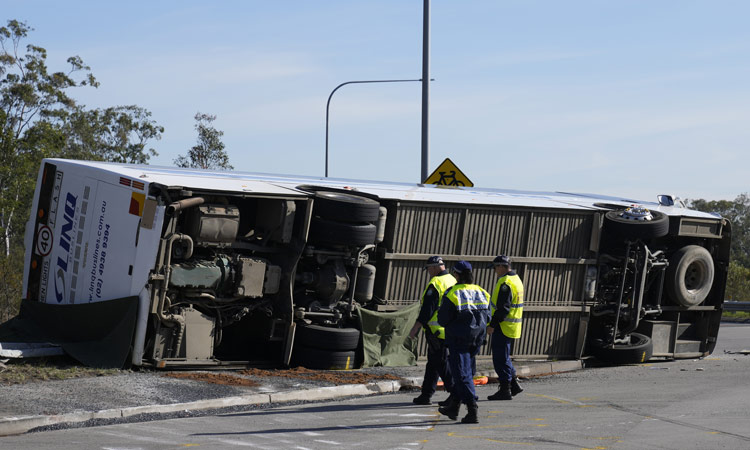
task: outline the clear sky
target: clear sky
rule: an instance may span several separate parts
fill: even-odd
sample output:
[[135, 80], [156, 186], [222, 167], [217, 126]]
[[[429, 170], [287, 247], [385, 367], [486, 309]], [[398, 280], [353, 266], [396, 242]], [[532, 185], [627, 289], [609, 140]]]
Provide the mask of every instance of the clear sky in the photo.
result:
[[[432, 0], [431, 37], [430, 172], [448, 156], [480, 187], [600, 193], [653, 200], [657, 194], [670, 193], [684, 198], [731, 199], [750, 190], [750, 1], [741, 0], [620, 0], [522, 0], [462, 1]], [[419, 79], [422, 72], [422, 0], [232, 1], [0, 1], [0, 20], [20, 19], [35, 29], [27, 42], [47, 48], [50, 70], [63, 70], [67, 56], [80, 55], [101, 83], [98, 89], [80, 89], [71, 95], [90, 108], [135, 104], [148, 109], [165, 131], [152, 164], [169, 165], [195, 143], [194, 116], [198, 111], [218, 116], [213, 126], [222, 131], [230, 161], [237, 170], [319, 176], [324, 174], [326, 100], [335, 86], [349, 80]], [[335, 92], [330, 107], [330, 176], [374, 180], [420, 182], [421, 89], [420, 82], [347, 85]]]

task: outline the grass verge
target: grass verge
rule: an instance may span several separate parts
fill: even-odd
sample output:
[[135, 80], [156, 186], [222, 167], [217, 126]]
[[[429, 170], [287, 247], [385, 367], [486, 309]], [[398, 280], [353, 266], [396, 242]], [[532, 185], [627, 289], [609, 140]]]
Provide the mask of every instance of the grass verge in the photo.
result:
[[25, 383], [37, 381], [60, 380], [75, 378], [112, 375], [120, 372], [116, 369], [100, 369], [84, 367], [74, 360], [65, 356], [58, 357], [36, 358], [28, 360], [10, 360], [4, 363], [0, 363], [0, 385], [9, 385]]
[[742, 311], [724, 311], [722, 314], [722, 320], [728, 321], [741, 322], [746, 321], [750, 321], [750, 312]]

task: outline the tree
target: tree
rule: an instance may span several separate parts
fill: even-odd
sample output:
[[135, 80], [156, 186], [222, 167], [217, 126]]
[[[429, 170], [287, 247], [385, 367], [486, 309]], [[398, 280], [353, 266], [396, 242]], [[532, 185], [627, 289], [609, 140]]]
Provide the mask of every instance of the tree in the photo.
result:
[[230, 170], [234, 167], [229, 164], [229, 160], [228, 156], [224, 150], [225, 146], [221, 140], [224, 132], [216, 130], [211, 124], [217, 117], [199, 112], [194, 117], [196, 121], [195, 129], [198, 133], [197, 144], [189, 150], [187, 156], [180, 156], [173, 161], [178, 167], [189, 168]]
[[723, 200], [711, 201], [700, 199], [693, 200], [688, 203], [691, 208], [710, 213], [716, 213], [728, 219], [731, 223], [732, 229], [730, 253], [731, 260], [729, 265], [726, 292], [726, 298], [730, 300], [743, 301], [750, 301], [750, 198], [747, 193], [738, 195], [734, 201]]
[[4, 255], [9, 256], [14, 247], [21, 248], [23, 225], [26, 219], [40, 162], [43, 157], [60, 157], [134, 163], [145, 163], [157, 152], [145, 146], [149, 140], [160, 138], [163, 129], [150, 119], [151, 112], [136, 106], [120, 106], [101, 109], [88, 110], [82, 105], [78, 105], [68, 93], [70, 89], [87, 86], [98, 87], [98, 83], [88, 67], [78, 55], [67, 59], [69, 70], [49, 73], [45, 48], [34, 45], [26, 45], [24, 54], [21, 43], [32, 30], [25, 22], [9, 20], [6, 26], [0, 28], [0, 230]]
[[137, 106], [121, 106], [90, 110], [79, 104], [68, 94], [72, 89], [80, 87], [98, 87], [98, 83], [88, 67], [78, 55], [67, 59], [68, 71], [51, 72], [47, 66], [47, 54], [44, 48], [34, 45], [22, 45], [32, 28], [19, 20], [8, 20], [7, 25], [0, 28], [0, 247], [4, 256], [0, 258], [0, 295], [5, 301], [0, 301], [0, 319], [14, 314], [21, 296], [21, 278], [23, 259], [23, 233], [30, 208], [40, 162], [44, 157], [61, 157], [133, 163], [145, 163], [157, 152], [146, 146], [151, 139], [159, 139], [164, 130], [150, 118], [151, 113]]
[[153, 139], [159, 140], [164, 129], [150, 119], [151, 113], [144, 109], [135, 105], [89, 110], [77, 107], [70, 115], [64, 124], [63, 133], [66, 138], [64, 152], [66, 157], [76, 159], [91, 159], [122, 163], [133, 163], [146, 164], [151, 156], [156, 156], [157, 152], [152, 148], [146, 148], [147, 142]]
[[[67, 61], [70, 65], [69, 71], [49, 73], [46, 64], [46, 49], [28, 44], [25, 54], [21, 54], [21, 42], [31, 30], [25, 23], [10, 19], [6, 26], [0, 28], [0, 227], [6, 256], [10, 255], [12, 239], [18, 219], [18, 212], [24, 203], [23, 196], [33, 179], [34, 163], [44, 156], [44, 149], [30, 144], [41, 141], [39, 130], [49, 128], [43, 123], [64, 117], [67, 111], [75, 106], [75, 102], [65, 93], [68, 88], [90, 85], [96, 87], [98, 83], [80, 57], [70, 57]], [[71, 77], [78, 72], [83, 72], [82, 80], [76, 81]]]
[[731, 259], [744, 267], [750, 268], [750, 198], [746, 192], [737, 196], [734, 201], [725, 200], [709, 201], [698, 199], [689, 201], [689, 206], [694, 209], [701, 211], [712, 213], [716, 213], [730, 221], [732, 228]]
[[729, 266], [725, 297], [727, 300], [740, 301], [750, 301], [750, 268], [743, 267], [734, 261], [731, 261]]

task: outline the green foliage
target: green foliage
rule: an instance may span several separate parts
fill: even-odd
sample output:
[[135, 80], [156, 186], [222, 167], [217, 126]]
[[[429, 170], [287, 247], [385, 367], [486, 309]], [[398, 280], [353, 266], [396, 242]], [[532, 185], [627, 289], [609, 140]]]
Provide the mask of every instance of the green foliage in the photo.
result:
[[66, 139], [64, 149], [64, 156], [73, 159], [90, 159], [124, 163], [132, 163], [145, 164], [151, 156], [158, 155], [153, 148], [146, 148], [146, 144], [153, 139], [159, 140], [164, 129], [150, 119], [151, 113], [144, 109], [135, 105], [89, 110], [77, 108], [72, 112], [63, 125], [63, 133]]
[[722, 316], [723, 321], [727, 319], [734, 321], [743, 321], [750, 320], [750, 312], [740, 311], [723, 311]]
[[195, 129], [198, 133], [197, 144], [190, 149], [187, 156], [180, 156], [173, 161], [179, 167], [190, 168], [211, 169], [230, 170], [234, 167], [230, 165], [228, 156], [224, 150], [225, 146], [221, 140], [224, 132], [216, 130], [211, 124], [216, 118], [216, 116], [198, 113], [194, 117], [196, 121]]
[[[10, 19], [5, 27], [0, 27], [0, 231], [2, 235], [1, 245], [6, 256], [10, 255], [20, 230], [29, 197], [27, 193], [35, 178], [34, 174], [39, 161], [44, 155], [45, 148], [37, 145], [47, 140], [40, 135], [47, 127], [43, 124], [60, 119], [76, 103], [65, 92], [71, 87], [98, 84], [80, 58], [74, 57], [67, 59], [71, 69], [67, 72], [49, 72], [46, 63], [46, 49], [32, 45], [26, 46], [26, 53], [22, 53], [21, 43], [31, 30], [25, 23]], [[80, 81], [74, 80], [71, 75], [84, 71], [84, 78]]]
[[711, 201], [700, 199], [689, 201], [690, 208], [705, 212], [716, 213], [730, 221], [732, 226], [731, 259], [736, 262], [745, 267], [750, 267], [750, 197], [745, 193], [737, 196], [734, 201], [725, 200]]
[[737, 301], [750, 301], [750, 268], [744, 267], [735, 261], [731, 261], [729, 266], [727, 283], [725, 296], [726, 300]]
[[22, 296], [22, 283], [23, 255], [17, 251], [8, 256], [0, 256], [0, 296], [0, 323], [4, 322], [15, 316], [19, 308]]
[[731, 222], [731, 248], [730, 253], [731, 261], [728, 270], [728, 276], [725, 296], [727, 300], [744, 301], [750, 301], [750, 197], [746, 193], [738, 195], [734, 201], [727, 200], [709, 201], [698, 199], [689, 202], [689, 207], [698, 210], [711, 213], [717, 213]]
[[0, 385], [10, 385], [27, 383], [39, 381], [58, 380], [77, 378], [116, 375], [119, 371], [115, 369], [100, 369], [83, 367], [79, 364], [68, 357], [63, 356], [61, 357], [52, 357], [40, 358], [32, 360], [15, 360], [4, 366], [0, 366]]

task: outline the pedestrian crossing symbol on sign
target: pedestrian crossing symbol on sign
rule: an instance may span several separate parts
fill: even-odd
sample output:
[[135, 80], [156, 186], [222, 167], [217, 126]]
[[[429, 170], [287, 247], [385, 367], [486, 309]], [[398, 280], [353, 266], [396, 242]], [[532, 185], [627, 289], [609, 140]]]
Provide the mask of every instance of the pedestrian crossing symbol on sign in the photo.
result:
[[447, 157], [438, 167], [422, 184], [431, 184], [445, 186], [460, 186], [473, 187], [474, 185], [468, 177]]

